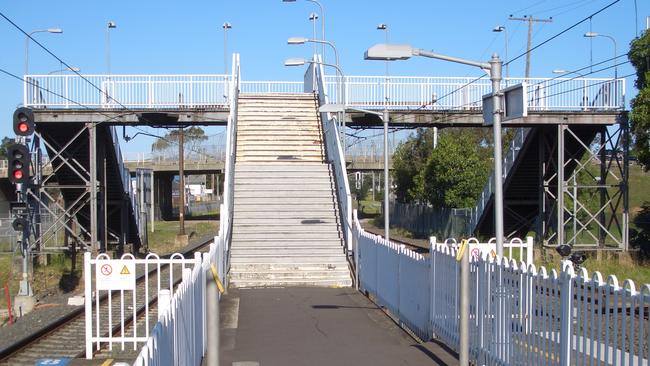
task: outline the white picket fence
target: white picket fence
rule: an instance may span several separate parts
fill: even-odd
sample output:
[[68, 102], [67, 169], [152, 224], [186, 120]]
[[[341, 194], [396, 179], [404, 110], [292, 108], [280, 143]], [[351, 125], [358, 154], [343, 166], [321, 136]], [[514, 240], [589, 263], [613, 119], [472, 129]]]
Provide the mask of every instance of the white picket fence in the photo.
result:
[[[209, 252], [203, 254], [199, 264], [190, 269], [186, 269], [183, 274], [183, 280], [173, 293], [168, 307], [159, 313], [158, 321], [135, 361], [134, 365], [140, 366], [169, 365], [200, 365], [207, 349], [207, 316], [206, 281], [212, 281], [211, 264], [223, 262], [219, 258], [225, 256], [225, 249], [223, 241], [217, 236], [214, 244], [210, 245]], [[218, 269], [220, 278], [225, 278], [224, 269]]]
[[[648, 365], [650, 330], [647, 311], [650, 307], [650, 285], [644, 285], [639, 292], [632, 281], [626, 279], [621, 287], [616, 277], [611, 275], [605, 282], [600, 273], [594, 272], [590, 277], [583, 267], [576, 274], [570, 261], [563, 263], [561, 272], [536, 267], [533, 263], [484, 255], [471, 262], [470, 293], [470, 360], [480, 365]], [[418, 254], [400, 245], [364, 231], [357, 220], [355, 211], [353, 236], [358, 257], [359, 286], [399, 319], [400, 324], [425, 340], [438, 338], [455, 350], [459, 350], [460, 300], [459, 296], [460, 268], [453, 243], [432, 243], [429, 256]], [[527, 250], [530, 241], [518, 241], [507, 244], [520, 247], [519, 254]]]

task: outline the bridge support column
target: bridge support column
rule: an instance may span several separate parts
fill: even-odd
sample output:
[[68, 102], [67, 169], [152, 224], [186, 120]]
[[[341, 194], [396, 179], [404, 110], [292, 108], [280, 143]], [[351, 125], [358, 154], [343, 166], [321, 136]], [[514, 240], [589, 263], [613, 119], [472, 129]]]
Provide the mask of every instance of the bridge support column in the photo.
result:
[[97, 209], [97, 167], [96, 134], [96, 127], [94, 123], [90, 122], [86, 124], [89, 132], [89, 176], [88, 188], [90, 195], [90, 239], [91, 249], [93, 257], [97, 255], [99, 250], [98, 243], [98, 232]]
[[157, 220], [172, 220], [172, 188], [173, 174], [154, 173], [154, 181], [155, 211], [155, 216]]

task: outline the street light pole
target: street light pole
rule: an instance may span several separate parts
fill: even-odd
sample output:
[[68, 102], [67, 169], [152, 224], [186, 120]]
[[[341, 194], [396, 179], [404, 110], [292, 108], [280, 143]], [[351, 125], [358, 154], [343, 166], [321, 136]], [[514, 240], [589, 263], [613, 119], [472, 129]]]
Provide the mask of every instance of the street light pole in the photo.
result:
[[[303, 65], [307, 63], [314, 64], [318, 64], [335, 68], [342, 78], [342, 85], [341, 89], [343, 94], [341, 100], [345, 102], [345, 76], [341, 69], [339, 65], [326, 63], [324, 62], [319, 62], [315, 60], [295, 59], [289, 59], [285, 61], [285, 66], [298, 66]], [[345, 131], [346, 125], [345, 118], [345, 111], [343, 111], [342, 116], [342, 127], [339, 132], [340, 134], [340, 138], [344, 155], [346, 151], [346, 142]]]
[[509, 78], [509, 72], [508, 55], [508, 36], [507, 29], [505, 26], [499, 25], [493, 29], [493, 32], [498, 32], [498, 33], [502, 32], [504, 33], [505, 47], [505, 57], [504, 61], [506, 62], [505, 69], [506, 67], [506, 79]]
[[383, 124], [384, 153], [384, 215], [385, 239], [388, 243], [390, 239], [389, 198], [390, 193], [389, 174], [389, 157], [388, 134], [389, 113], [387, 109], [385, 109], [382, 116]]
[[227, 51], [228, 49], [227, 44], [228, 46], [228, 36], [227, 38], [228, 29], [232, 29], [232, 25], [228, 22], [224, 22], [222, 26], [224, 30], [224, 74], [227, 75], [229, 70], [228, 63]]
[[[385, 33], [385, 43], [388, 44], [389, 42], [389, 29], [387, 24], [383, 23], [382, 23], [378, 25], [376, 29], [379, 30], [383, 30]], [[385, 75], [387, 79], [389, 75], [389, 62], [385, 60]]]
[[[309, 20], [312, 21], [312, 28], [313, 30], [312, 35], [312, 39], [316, 39], [316, 22], [318, 18], [318, 14], [313, 12], [309, 14]], [[314, 43], [313, 54], [316, 54], [317, 50], [316, 49], [317, 47]]]
[[27, 94], [28, 87], [28, 82], [26, 77], [29, 72], [29, 42], [33, 34], [39, 33], [43, 33], [47, 32], [48, 33], [59, 34], [64, 32], [61, 28], [47, 28], [49, 29], [36, 30], [32, 31], [25, 39], [25, 49], [24, 72], [24, 84], [25, 96], [29, 95]]
[[[321, 19], [321, 39], [324, 40], [326, 39], [325, 32], [325, 14], [323, 5], [318, 1], [316, 0], [305, 0], [315, 4], [319, 7], [320, 11]], [[324, 48], [324, 44], [322, 47], [322, 61], [325, 62]], [[283, 2], [296, 2], [296, 0], [283, 0]]]
[[588, 32], [584, 34], [584, 37], [589, 38], [600, 37], [604, 37], [609, 39], [613, 42], [614, 48], [614, 56], [613, 60], [614, 66], [614, 92], [616, 100], [616, 107], [619, 107], [621, 104], [619, 99], [618, 101], [618, 79], [617, 64], [618, 66], [617, 59], [617, 43], [614, 37], [608, 35], [595, 32]]
[[116, 23], [112, 21], [107, 22], [106, 35], [105, 56], [106, 60], [107, 74], [109, 75], [111, 74], [110, 57], [110, 29], [115, 29], [116, 27]]
[[502, 152], [501, 125], [501, 107], [500, 96], [501, 92], [500, 85], [502, 77], [502, 62], [495, 52], [488, 63], [472, 61], [460, 58], [443, 55], [405, 45], [378, 44], [372, 47], [365, 52], [364, 58], [368, 60], [404, 60], [414, 56], [420, 56], [438, 59], [478, 67], [487, 72], [490, 76], [492, 84], [493, 122], [494, 144], [494, 180], [495, 190], [494, 194], [495, 226], [497, 255], [503, 257], [503, 248], [504, 234], [503, 225]]
[[49, 29], [35, 30], [33, 31], [29, 33], [29, 34], [25, 39], [25, 52], [24, 71], [24, 75], [28, 75], [29, 71], [29, 42], [32, 37], [33, 34], [40, 33], [47, 33], [60, 34], [64, 31], [60, 28], [47, 28]]
[[329, 45], [332, 49], [334, 53], [335, 57], [335, 62], [338, 80], [337, 81], [338, 90], [337, 94], [337, 98], [342, 105], [346, 103], [344, 96], [345, 92], [344, 93], [343, 86], [344, 82], [342, 73], [340, 73], [340, 66], [339, 55], [337, 49], [333, 43], [326, 40], [310, 39], [302, 37], [290, 37], [287, 42], [289, 44], [303, 44], [308, 42], [311, 43], [319, 43], [325, 45]]

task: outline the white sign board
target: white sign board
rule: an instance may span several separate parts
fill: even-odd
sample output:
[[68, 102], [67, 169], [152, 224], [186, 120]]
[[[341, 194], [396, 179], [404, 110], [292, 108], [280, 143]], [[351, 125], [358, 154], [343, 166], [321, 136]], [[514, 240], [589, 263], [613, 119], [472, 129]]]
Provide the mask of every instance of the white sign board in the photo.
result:
[[481, 257], [485, 258], [486, 257], [492, 257], [496, 256], [496, 244], [487, 244], [469, 243], [469, 251], [470, 259], [477, 260]]
[[135, 278], [135, 264], [133, 261], [125, 260], [96, 260], [96, 288], [99, 290], [135, 290], [136, 281]]
[[[524, 82], [501, 90], [502, 97], [500, 100], [502, 116], [502, 121], [506, 121], [524, 117], [526, 117], [528, 112], [527, 89], [527, 83]], [[482, 96], [483, 104], [482, 102], [484, 125], [492, 125], [494, 114], [492, 94], [487, 94]]]

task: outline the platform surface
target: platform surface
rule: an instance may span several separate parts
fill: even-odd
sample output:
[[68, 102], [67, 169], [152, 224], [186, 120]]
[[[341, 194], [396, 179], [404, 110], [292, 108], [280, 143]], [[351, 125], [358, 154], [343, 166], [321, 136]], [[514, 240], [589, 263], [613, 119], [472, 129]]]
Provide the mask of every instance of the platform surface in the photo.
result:
[[419, 343], [400, 328], [380, 309], [366, 297], [352, 288], [308, 288], [289, 287], [285, 288], [230, 289], [220, 304], [221, 336], [220, 364], [225, 366], [319, 365], [458, 365], [457, 356], [439, 344], [431, 342]]

